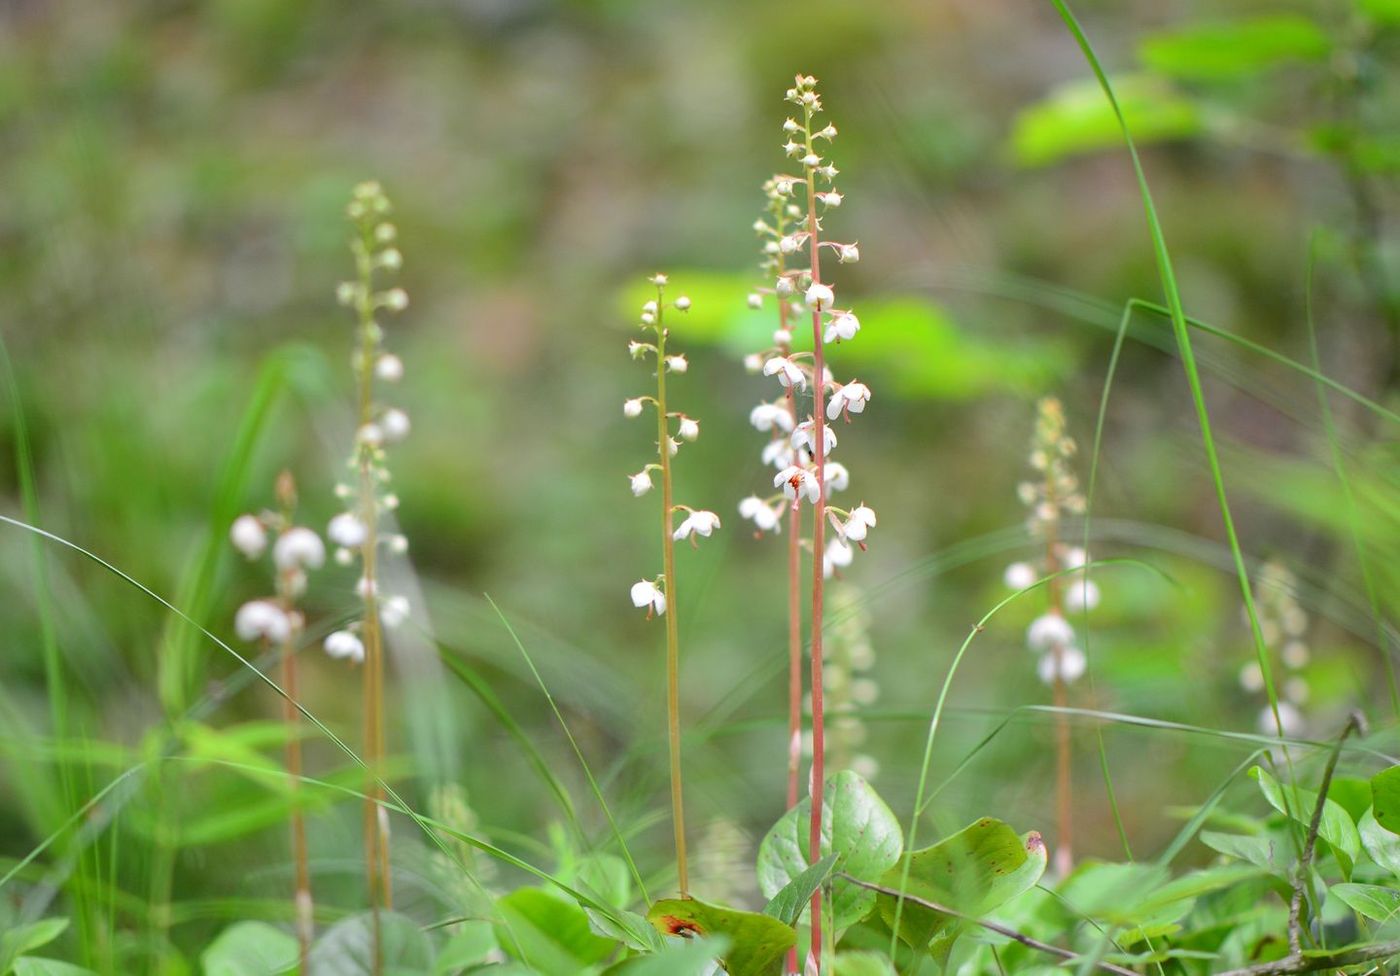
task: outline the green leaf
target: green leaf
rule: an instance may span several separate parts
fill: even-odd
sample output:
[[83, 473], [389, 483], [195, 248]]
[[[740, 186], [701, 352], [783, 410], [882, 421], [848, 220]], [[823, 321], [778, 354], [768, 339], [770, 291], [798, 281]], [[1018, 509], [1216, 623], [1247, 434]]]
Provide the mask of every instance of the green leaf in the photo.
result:
[[[1014, 123], [1010, 144], [1015, 161], [1022, 166], [1046, 166], [1068, 157], [1108, 149], [1120, 149], [1122, 136], [1118, 121], [1097, 83], [1091, 80], [1076, 80], [1055, 88], [1045, 99], [1021, 110]], [[1127, 75], [1112, 79], [1119, 101], [1139, 145], [1191, 137], [1204, 130], [1202, 116], [1195, 103], [1175, 90], [1163, 79], [1147, 75]]]
[[[1002, 821], [985, 817], [931, 847], [909, 854], [906, 893], [973, 917], [980, 917], [1034, 886], [1043, 875], [1048, 855], [1040, 835], [1033, 831], [1022, 837]], [[895, 897], [879, 895], [880, 917], [892, 928], [899, 913], [899, 938], [915, 948], [926, 946], [939, 935], [954, 937], [963, 924], [954, 917], [905, 901], [901, 910]], [[888, 870], [880, 881], [885, 887], [901, 888], [906, 865], [902, 862]]]
[[469, 921], [460, 924], [459, 929], [447, 941], [438, 955], [433, 970], [434, 976], [451, 976], [468, 967], [484, 963], [498, 945], [492, 924], [485, 921]]
[[[1360, 853], [1360, 838], [1355, 825], [1343, 807], [1329, 798], [1325, 803], [1318, 835], [1330, 845], [1345, 876], [1350, 877], [1351, 869]], [[1275, 809], [1305, 826], [1309, 826], [1317, 801], [1317, 793], [1293, 786], [1285, 787], [1263, 768], [1257, 766], [1250, 769], [1250, 775], [1256, 779], [1267, 800]]]
[[[898, 860], [903, 847], [902, 829], [894, 815], [872, 787], [854, 772], [842, 771], [827, 781], [823, 795], [824, 811], [820, 855], [837, 854], [833, 870], [870, 883], [877, 880]], [[759, 886], [765, 896], [771, 899], [810, 868], [808, 847], [811, 798], [807, 798], [780, 818], [760, 843], [757, 867]], [[837, 932], [867, 916], [874, 904], [874, 893], [838, 878], [832, 884], [831, 908]]]
[[896, 972], [888, 957], [883, 953], [868, 950], [862, 951], [839, 953], [835, 959], [834, 976], [895, 976]]
[[1212, 831], [1203, 831], [1198, 835], [1201, 842], [1217, 852], [1251, 863], [1280, 878], [1287, 879], [1290, 864], [1279, 857], [1286, 850], [1279, 845], [1283, 838], [1271, 835], [1265, 836], [1240, 835]]
[[837, 855], [829, 854], [813, 865], [778, 892], [764, 908], [763, 912], [789, 925], [796, 925], [804, 909], [808, 906], [815, 891], [831, 874], [837, 859]]
[[1361, 818], [1358, 827], [1362, 844], [1367, 853], [1376, 864], [1396, 876], [1400, 878], [1400, 837], [1388, 831], [1379, 825], [1372, 811], [1368, 809]]
[[[365, 912], [344, 919], [332, 926], [312, 947], [307, 976], [371, 976], [380, 971], [373, 966], [372, 914]], [[431, 971], [432, 951], [428, 938], [414, 921], [400, 914], [381, 911], [380, 916], [380, 952], [384, 973], [398, 971], [411, 972]]]
[[1392, 888], [1371, 884], [1341, 883], [1330, 887], [1329, 891], [1358, 913], [1370, 919], [1381, 922], [1389, 922], [1400, 914], [1400, 892]]
[[729, 976], [775, 976], [781, 972], [784, 957], [796, 942], [796, 929], [767, 915], [714, 906], [692, 899], [666, 899], [653, 904], [646, 917], [663, 935], [708, 938], [722, 935], [730, 945], [721, 961]]
[[597, 935], [591, 930], [587, 914], [577, 903], [540, 888], [520, 888], [497, 901], [497, 908], [506, 923], [498, 926], [496, 936], [503, 950], [512, 957], [528, 964], [547, 976], [573, 976], [586, 967], [601, 962], [616, 949], [617, 942]]
[[53, 941], [68, 927], [69, 921], [65, 918], [51, 918], [12, 928], [0, 935], [0, 975], [10, 972], [16, 958], [23, 954], [39, 948]]
[[1400, 25], [1400, 0], [1357, 0], [1357, 8], [1364, 14], [1378, 24], [1389, 25]]
[[1400, 834], [1400, 764], [1383, 771], [1371, 779], [1372, 800], [1374, 817], [1380, 826], [1391, 833]]
[[594, 909], [585, 907], [591, 930], [599, 936], [621, 942], [630, 949], [645, 952], [657, 952], [663, 947], [664, 942], [643, 915], [624, 909], [612, 909], [617, 920]]
[[42, 957], [25, 956], [15, 960], [13, 972], [16, 976], [99, 976], [95, 971], [66, 962]]
[[266, 923], [255, 921], [243, 921], [235, 924], [224, 930], [200, 955], [204, 976], [276, 976], [294, 969], [299, 963], [299, 945], [293, 936]]
[[1173, 77], [1196, 80], [1218, 80], [1244, 77], [1287, 63], [1324, 61], [1331, 53], [1331, 40], [1315, 19], [1295, 14], [1270, 14], [1227, 22], [1201, 23], [1147, 37], [1140, 43], [1139, 56], [1145, 65]]
[[715, 960], [723, 956], [729, 944], [725, 936], [714, 936], [709, 938], [689, 940], [671, 940], [658, 951], [645, 956], [624, 961], [604, 971], [603, 976], [704, 976], [711, 972]]

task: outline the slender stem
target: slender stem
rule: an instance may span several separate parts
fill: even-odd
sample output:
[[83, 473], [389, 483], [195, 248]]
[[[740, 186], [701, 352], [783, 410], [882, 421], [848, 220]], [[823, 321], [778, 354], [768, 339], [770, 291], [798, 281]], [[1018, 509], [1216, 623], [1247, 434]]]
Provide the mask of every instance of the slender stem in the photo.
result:
[[[823, 661], [824, 564], [826, 505], [825, 454], [825, 364], [821, 309], [813, 307], [812, 314], [814, 348], [813, 401], [813, 447], [818, 489], [814, 510], [813, 539], [813, 577], [811, 623], [811, 676], [813, 755], [810, 791], [811, 809], [809, 840], [809, 858], [813, 864], [821, 858], [820, 843], [822, 834], [825, 744], [822, 665]], [[810, 249], [810, 271], [813, 284], [821, 284], [819, 234], [816, 204], [814, 167], [806, 165], [807, 221]], [[817, 973], [821, 971], [822, 945], [822, 888], [818, 886], [811, 900], [811, 955], [817, 961]], [[808, 155], [814, 152], [811, 130], [812, 108], [804, 105], [804, 129]]]
[[310, 882], [305, 821], [298, 796], [303, 769], [300, 733], [300, 714], [296, 705], [299, 694], [295, 643], [290, 638], [282, 647], [283, 716], [288, 736], [285, 755], [292, 798], [291, 824], [296, 924], [301, 972], [309, 972], [309, 952], [314, 933], [313, 902]]
[[[1056, 841], [1054, 858], [1056, 874], [1061, 878], [1068, 876], [1073, 866], [1073, 838], [1071, 730], [1068, 715], [1064, 710], [1068, 705], [1068, 689], [1063, 677], [1065, 647], [1058, 642], [1051, 647], [1054, 661], [1053, 686], [1053, 701], [1057, 709], [1056, 720]], [[1046, 571], [1051, 578], [1046, 586], [1051, 612], [1063, 618], [1063, 579], [1057, 575], [1061, 569], [1057, 552], [1058, 538], [1056, 518], [1045, 521]], [[1059, 510], [1052, 464], [1048, 469], [1045, 481], [1048, 503]], [[1074, 585], [1084, 586], [1081, 576]]]
[[[799, 504], [794, 504], [789, 510], [788, 563], [788, 635], [789, 685], [788, 758], [786, 808], [791, 809], [797, 805], [799, 799], [802, 734], [802, 682], [803, 660], [801, 606], [801, 517]], [[785, 399], [794, 429], [800, 420], [796, 390], [790, 385], [786, 388]], [[789, 328], [789, 302], [782, 296], [778, 296], [779, 330], [786, 334]], [[777, 271], [780, 278], [785, 272], [785, 262], [780, 252], [777, 258]], [[784, 232], [782, 204], [776, 210], [779, 232]], [[791, 352], [790, 342], [780, 346], [779, 352], [785, 356]]]
[[1342, 748], [1349, 735], [1360, 730], [1362, 720], [1354, 713], [1348, 720], [1336, 741], [1325, 768], [1294, 880], [1288, 919], [1288, 940], [1292, 956], [1301, 956], [1301, 910], [1321, 822], [1331, 783]]
[[689, 897], [689, 885], [684, 818], [679, 708], [679, 646], [673, 530], [673, 492], [669, 420], [666, 395], [666, 330], [663, 323], [662, 294], [658, 287], [656, 319], [658, 452], [662, 481], [662, 498], [661, 529], [666, 602], [665, 617], [667, 640], [667, 717], [673, 827], [679, 891], [682, 897]]

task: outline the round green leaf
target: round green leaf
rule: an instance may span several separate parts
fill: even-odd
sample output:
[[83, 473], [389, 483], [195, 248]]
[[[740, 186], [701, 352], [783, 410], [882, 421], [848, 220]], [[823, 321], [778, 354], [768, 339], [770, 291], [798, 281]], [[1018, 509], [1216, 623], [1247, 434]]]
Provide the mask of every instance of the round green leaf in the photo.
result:
[[721, 961], [728, 976], [777, 976], [781, 973], [784, 957], [796, 942], [796, 930], [769, 915], [733, 910], [690, 899], [666, 899], [653, 904], [646, 917], [664, 935], [688, 938], [705, 938], [722, 937], [729, 945]]

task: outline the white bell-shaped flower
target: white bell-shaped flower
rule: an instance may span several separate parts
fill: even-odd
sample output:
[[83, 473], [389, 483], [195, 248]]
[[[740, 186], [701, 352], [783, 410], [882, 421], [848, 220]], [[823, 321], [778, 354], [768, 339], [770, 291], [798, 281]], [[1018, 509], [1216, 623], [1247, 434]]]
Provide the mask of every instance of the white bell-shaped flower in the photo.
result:
[[331, 657], [337, 659], [347, 659], [355, 663], [362, 663], [365, 656], [365, 651], [363, 643], [359, 637], [350, 631], [346, 630], [337, 630], [326, 636], [323, 645], [324, 650]]
[[1098, 586], [1091, 580], [1079, 578], [1077, 575], [1067, 583], [1064, 600], [1066, 609], [1073, 612], [1093, 609], [1100, 603], [1100, 592]]
[[854, 558], [854, 551], [851, 546], [839, 538], [832, 538], [828, 544], [824, 555], [823, 566], [824, 576], [828, 578], [832, 576], [837, 568], [843, 568], [850, 565]]
[[1037, 670], [1040, 680], [1047, 685], [1054, 684], [1057, 671], [1059, 679], [1068, 684], [1077, 681], [1086, 671], [1086, 657], [1083, 651], [1076, 647], [1066, 646], [1059, 653], [1058, 660], [1053, 650], [1042, 653], [1037, 664]]
[[791, 465], [778, 472], [774, 479], [774, 487], [782, 490], [785, 497], [791, 500], [797, 500], [804, 497], [813, 504], [818, 500], [821, 489], [814, 474], [803, 466]]
[[379, 379], [386, 382], [396, 382], [402, 379], [404, 372], [404, 366], [402, 360], [396, 355], [385, 353], [378, 357], [375, 363], [375, 376]]
[[876, 526], [876, 514], [867, 506], [862, 504], [851, 510], [844, 528], [845, 535], [848, 540], [859, 542], [864, 540], [867, 536], [869, 528]]
[[1066, 620], [1059, 613], [1047, 613], [1035, 619], [1027, 629], [1027, 643], [1031, 650], [1039, 652], [1048, 651], [1056, 646], [1067, 647], [1074, 641], [1074, 630]]
[[1060, 558], [1060, 569], [1077, 569], [1086, 565], [1090, 561], [1087, 553], [1082, 547], [1065, 547], [1061, 553]]
[[[807, 451], [815, 457], [815, 425], [814, 421], [809, 420], [797, 425], [791, 436], [791, 442], [794, 449]], [[829, 454], [837, 445], [837, 437], [831, 426], [823, 425], [823, 455]]]
[[776, 426], [785, 433], [790, 433], [794, 425], [790, 410], [784, 404], [768, 403], [761, 403], [751, 410], [749, 419], [752, 426], [759, 431], [769, 432]]
[[799, 366], [786, 357], [777, 356], [769, 359], [764, 363], [763, 372], [765, 376], [777, 376], [783, 387], [805, 390], [806, 386], [806, 376]]
[[846, 490], [849, 486], [850, 478], [849, 472], [845, 465], [837, 461], [827, 460], [824, 465], [824, 475], [828, 496], [833, 492]]
[[829, 420], [835, 420], [844, 411], [857, 414], [862, 413], [872, 395], [870, 389], [864, 384], [853, 380], [852, 382], [842, 385], [830, 398], [827, 405], [827, 416]]
[[1280, 722], [1285, 736], [1292, 738], [1304, 734], [1306, 723], [1300, 710], [1290, 702], [1280, 701], [1277, 706], [1278, 710], [1278, 721], [1276, 722], [1272, 708], [1268, 706], [1262, 707], [1258, 719], [1258, 726], [1261, 732], [1268, 735], [1277, 734]]
[[805, 300], [808, 306], [819, 311], [829, 309], [835, 300], [833, 290], [827, 285], [820, 283], [813, 283], [807, 290], [805, 294]]
[[756, 529], [760, 532], [781, 532], [781, 509], [776, 509], [762, 499], [751, 495], [740, 501], [738, 508], [741, 517], [754, 522]]
[[320, 537], [310, 529], [302, 527], [293, 527], [280, 534], [273, 546], [273, 560], [279, 570], [286, 571], [301, 569], [317, 569], [323, 565], [325, 557], [325, 547]]
[[624, 401], [624, 417], [631, 418], [635, 418], [641, 416], [643, 409], [643, 402], [641, 398], [631, 398]]
[[661, 615], [666, 611], [666, 596], [652, 581], [642, 580], [632, 585], [630, 593], [634, 606], [639, 608], [648, 607], [648, 617], [652, 614]]
[[765, 465], [771, 465], [781, 469], [793, 464], [796, 456], [787, 438], [769, 440], [762, 450], [761, 459]]
[[653, 488], [653, 482], [650, 474], [648, 470], [643, 470], [635, 474], [628, 476], [632, 493], [635, 497], [639, 497], [645, 494]]
[[666, 366], [670, 371], [678, 374], [687, 372], [688, 368], [688, 361], [684, 355], [675, 355], [666, 357]]
[[693, 442], [698, 439], [700, 429], [698, 421], [690, 417], [682, 416], [679, 420], [677, 431], [678, 436], [684, 440]]
[[678, 527], [673, 531], [673, 539], [682, 540], [696, 536], [709, 537], [715, 528], [720, 526], [720, 518], [713, 512], [705, 510], [691, 511]]
[[253, 515], [246, 514], [238, 517], [232, 524], [230, 531], [230, 539], [235, 548], [247, 558], [251, 560], [258, 559], [267, 548], [267, 533], [261, 521]]
[[237, 636], [244, 641], [252, 641], [263, 639], [273, 643], [281, 643], [288, 639], [292, 630], [291, 620], [285, 612], [273, 602], [266, 600], [254, 600], [242, 605], [235, 614], [234, 627]]
[[380, 619], [386, 627], [393, 628], [398, 627], [410, 616], [411, 606], [407, 598], [401, 595], [392, 595], [382, 601], [379, 607]]
[[852, 312], [842, 312], [831, 319], [828, 323], [824, 336], [824, 342], [828, 343], [852, 340], [861, 327], [858, 319]]
[[368, 537], [368, 529], [356, 514], [348, 512], [344, 512], [333, 517], [327, 526], [327, 535], [334, 544], [347, 549], [354, 549], [364, 544]]
[[390, 408], [384, 412], [379, 421], [386, 443], [399, 443], [407, 438], [411, 430], [411, 423], [407, 412], [398, 408]]
[[1036, 571], [1032, 565], [1026, 562], [1018, 562], [1010, 565], [1006, 568], [1003, 578], [1005, 585], [1009, 588], [1016, 590], [1024, 589], [1034, 584], [1038, 577]]

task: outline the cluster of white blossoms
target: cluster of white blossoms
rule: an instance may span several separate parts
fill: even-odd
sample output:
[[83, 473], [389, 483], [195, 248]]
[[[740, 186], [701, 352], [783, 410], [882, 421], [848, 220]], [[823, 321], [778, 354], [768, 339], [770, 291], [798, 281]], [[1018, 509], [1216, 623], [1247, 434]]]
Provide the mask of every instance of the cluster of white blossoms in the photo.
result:
[[1039, 401], [1029, 463], [1040, 478], [1020, 483], [1017, 494], [1030, 511], [1027, 524], [1031, 537], [1041, 543], [1044, 555], [1038, 559], [1014, 563], [1005, 570], [1004, 581], [1008, 587], [1018, 590], [1032, 586], [1040, 578], [1071, 570], [1082, 570], [1058, 576], [1045, 585], [1050, 597], [1049, 611], [1031, 623], [1027, 636], [1027, 647], [1038, 656], [1037, 675], [1047, 684], [1074, 682], [1083, 675], [1086, 665], [1084, 652], [1075, 645], [1075, 632], [1064, 615], [1093, 609], [1100, 601], [1099, 587], [1082, 572], [1090, 560], [1084, 549], [1061, 540], [1061, 521], [1067, 515], [1082, 515], [1086, 504], [1069, 461], [1076, 454], [1076, 442], [1066, 434], [1063, 409], [1057, 398], [1047, 397]]
[[[354, 311], [358, 325], [357, 345], [351, 359], [358, 393], [358, 416], [353, 449], [346, 465], [353, 476], [336, 485], [335, 492], [346, 508], [328, 522], [327, 537], [336, 546], [335, 559], [341, 565], [361, 564], [361, 575], [355, 591], [386, 627], [398, 626], [410, 613], [406, 597], [378, 593], [376, 562], [379, 549], [401, 554], [407, 550], [407, 539], [400, 534], [379, 532], [382, 515], [398, 508], [398, 496], [390, 489], [391, 473], [387, 463], [387, 448], [406, 439], [411, 429], [409, 415], [401, 408], [380, 403], [375, 394], [381, 384], [396, 384], [405, 374], [402, 359], [384, 349], [380, 313], [398, 313], [408, 306], [408, 296], [401, 287], [384, 287], [378, 280], [383, 273], [395, 273], [402, 268], [402, 255], [395, 245], [397, 230], [389, 220], [391, 204], [378, 182], [365, 182], [355, 187], [346, 213], [356, 229], [349, 243], [356, 263], [356, 280], [341, 283], [337, 289], [338, 302]], [[323, 647], [330, 656], [358, 662], [364, 660], [363, 620], [328, 635]]]
[[241, 515], [231, 524], [230, 542], [249, 561], [259, 560], [270, 551], [274, 574], [275, 595], [247, 601], [235, 612], [234, 631], [240, 639], [248, 642], [261, 641], [269, 645], [284, 645], [304, 629], [304, 617], [295, 604], [306, 589], [308, 572], [324, 566], [326, 551], [322, 538], [311, 529], [293, 524], [291, 512], [295, 502], [295, 487], [290, 475], [284, 472], [276, 482], [281, 510]]
[[[680, 412], [667, 410], [666, 379], [668, 375], [688, 372], [686, 356], [667, 351], [668, 330], [664, 323], [664, 314], [670, 308], [684, 313], [692, 306], [689, 297], [681, 296], [669, 302], [665, 299], [666, 275], [657, 273], [650, 280], [656, 288], [656, 298], [643, 304], [639, 317], [638, 327], [651, 335], [653, 341], [632, 340], [627, 348], [633, 360], [653, 359], [656, 363], [657, 393], [625, 399], [623, 406], [624, 417], [638, 419], [649, 407], [657, 413], [657, 460], [647, 464], [639, 471], [627, 476], [632, 494], [638, 498], [655, 488], [654, 475], [660, 478], [662, 485], [663, 518], [670, 534], [667, 546], [676, 541], [688, 540], [697, 547], [699, 538], [709, 538], [722, 522], [715, 512], [672, 503], [671, 465], [683, 442], [695, 442], [700, 436], [700, 421]], [[630, 597], [635, 607], [646, 609], [648, 618], [664, 614], [667, 607], [666, 577], [669, 567], [663, 567], [663, 572], [650, 579], [639, 580], [631, 586]], [[677, 511], [685, 514], [678, 526], [671, 523]]]
[[[793, 321], [812, 315], [820, 317], [822, 346], [853, 340], [862, 326], [853, 311], [839, 306], [832, 285], [817, 280], [812, 265], [821, 248], [831, 249], [841, 264], [860, 260], [858, 244], [822, 240], [819, 210], [832, 210], [844, 200], [833, 184], [839, 170], [817, 151], [836, 138], [835, 126], [816, 127], [813, 118], [822, 111], [815, 78], [800, 75], [785, 97], [802, 110], [802, 121], [790, 117], [784, 122], [785, 154], [800, 161], [801, 175], [778, 174], [765, 183], [766, 212], [753, 226], [763, 242], [761, 269], [772, 285], [755, 290], [748, 298], [749, 307], [762, 310], [769, 295], [777, 302], [778, 323], [769, 346], [744, 358], [748, 370], [777, 380], [779, 396], [752, 408], [749, 422], [768, 438], [760, 457], [775, 470], [772, 494], [751, 494], [739, 503], [740, 516], [753, 523], [757, 535], [780, 532], [784, 511], [796, 511], [803, 501], [814, 504], [850, 487], [850, 474], [845, 465], [828, 457], [839, 441], [831, 424], [863, 412], [873, 393], [860, 381], [837, 382], [824, 364], [818, 377], [813, 352], [795, 350]], [[821, 555], [825, 577], [850, 564], [877, 518], [863, 503], [847, 511], [826, 503], [824, 512], [836, 531]], [[811, 390], [810, 413], [798, 398]]]
[[[1302, 710], [1310, 695], [1310, 689], [1303, 673], [1311, 657], [1305, 637], [1309, 624], [1309, 616], [1296, 599], [1297, 581], [1294, 575], [1279, 562], [1271, 560], [1262, 566], [1256, 578], [1257, 614], [1262, 637], [1271, 654], [1283, 667], [1283, 680], [1279, 686], [1278, 722], [1270, 705], [1263, 705], [1258, 715], [1258, 727], [1266, 734], [1277, 734], [1280, 721], [1285, 735], [1295, 737], [1304, 734], [1307, 723]], [[1265, 690], [1264, 676], [1257, 660], [1251, 660], [1239, 672], [1240, 687], [1252, 695], [1261, 695]]]

